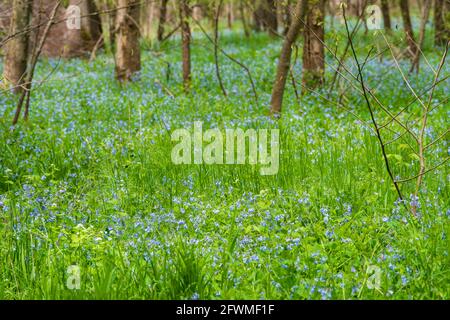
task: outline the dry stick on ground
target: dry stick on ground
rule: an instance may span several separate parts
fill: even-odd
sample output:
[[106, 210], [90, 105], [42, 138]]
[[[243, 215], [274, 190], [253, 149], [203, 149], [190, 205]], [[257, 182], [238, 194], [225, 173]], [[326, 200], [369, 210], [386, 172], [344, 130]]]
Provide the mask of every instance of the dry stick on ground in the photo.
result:
[[159, 81], [159, 79], [155, 79], [154, 82], [159, 85], [160, 85], [163, 90], [172, 98], [175, 98], [175, 96], [164, 84]]
[[219, 19], [222, 6], [223, 2], [223, 0], [219, 0], [214, 21], [214, 58], [216, 74], [219, 84], [224, 96], [227, 97], [227, 93], [225, 88], [221, 77], [219, 64], [218, 57], [218, 52], [219, 24]]
[[389, 160], [387, 156], [384, 143], [373, 111], [367, 92], [362, 71], [353, 43], [349, 29], [345, 11], [345, 7], [343, 7], [343, 15], [348, 39], [349, 39], [351, 50], [356, 63], [358, 71], [359, 79], [362, 89], [364, 98], [366, 102], [371, 118], [381, 149], [385, 163], [387, 171], [394, 185], [400, 199], [403, 200], [403, 196], [400, 189], [398, 184], [393, 175], [390, 165]]
[[20, 116], [24, 100], [26, 99], [24, 118], [26, 120], [28, 119], [30, 99], [33, 78], [36, 65], [49, 32], [50, 28], [54, 23], [54, 19], [61, 2], [59, 0], [53, 9], [49, 20], [44, 31], [41, 39], [36, 51], [33, 54], [30, 65], [29, 69], [27, 73], [25, 84], [25, 89], [20, 98], [17, 106], [15, 115], [12, 124], [16, 125]]
[[259, 106], [259, 100], [254, 81], [250, 71], [248, 67], [238, 60], [234, 58], [231, 56], [218, 45], [215, 44], [213, 40], [208, 34], [198, 20], [193, 17], [192, 18], [192, 19], [209, 41], [215, 46], [217, 46], [218, 50], [226, 57], [238, 65], [243, 69], [244, 69], [248, 76], [250, 81], [255, 100], [257, 106], [258, 104]]

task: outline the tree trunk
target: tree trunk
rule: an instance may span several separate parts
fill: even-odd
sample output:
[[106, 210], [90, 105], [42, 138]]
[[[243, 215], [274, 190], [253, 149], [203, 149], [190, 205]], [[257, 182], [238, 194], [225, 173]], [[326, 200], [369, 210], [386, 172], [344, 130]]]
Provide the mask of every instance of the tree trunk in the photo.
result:
[[181, 0], [179, 6], [180, 21], [181, 25], [182, 41], [182, 59], [183, 81], [185, 91], [189, 91], [190, 87], [191, 79], [191, 54], [190, 50], [191, 36], [191, 32], [189, 23], [190, 11], [189, 4], [189, 0]]
[[384, 24], [384, 28], [389, 31], [393, 29], [392, 28], [390, 16], [390, 9], [389, 5], [388, 0], [381, 0], [381, 7], [383, 18]]
[[219, 20], [223, 3], [223, 0], [219, 0], [218, 3], [214, 20], [214, 58], [216, 73], [217, 78], [221, 89], [225, 97], [227, 96], [227, 92], [224, 86], [220, 72], [219, 59], [218, 60], [219, 39]]
[[140, 58], [139, 33], [139, 28], [137, 24], [139, 20], [140, 4], [140, 0], [119, 0], [118, 3], [119, 8], [117, 12], [117, 16], [116, 29], [118, 33], [116, 37], [116, 70], [116, 78], [120, 81], [130, 81], [135, 73], [139, 71], [141, 67]]
[[246, 16], [246, 12], [245, 7], [244, 0], [240, 0], [239, 7], [239, 9], [241, 17], [243, 27], [246, 38], [250, 36], [250, 33], [248, 27]]
[[[114, 52], [116, 41], [116, 35], [117, 31], [116, 28], [117, 16], [117, 12], [116, 10], [112, 10], [109, 14], [109, 18], [110, 28], [109, 30], [110, 34], [110, 43], [113, 50]], [[111, 5], [107, 8], [109, 9], [113, 9], [113, 6]]]
[[257, 1], [254, 1], [253, 6], [254, 4], [253, 19], [253, 27], [254, 31], [259, 32], [265, 29], [264, 16], [264, 8], [262, 4], [261, 0]]
[[324, 84], [325, 57], [324, 42], [324, 24], [325, 0], [309, 0], [306, 12], [306, 26], [304, 32], [303, 70], [303, 77], [302, 82], [304, 87], [308, 89], [313, 89], [319, 87]]
[[231, 31], [233, 26], [234, 20], [233, 3], [228, 3], [227, 6], [227, 21], [228, 27]]
[[415, 68], [418, 73], [419, 71], [421, 50], [422, 50], [423, 45], [425, 38], [426, 29], [426, 25], [427, 25], [430, 13], [432, 4], [432, 0], [424, 0], [424, 4], [422, 10], [421, 27], [420, 25], [418, 44], [418, 49], [416, 52], [413, 63], [411, 69], [411, 73]]
[[303, 26], [303, 18], [304, 18], [308, 0], [298, 0], [287, 35], [286, 35], [281, 52], [278, 64], [276, 78], [273, 87], [271, 101], [271, 113], [274, 115], [278, 115], [281, 111], [283, 98], [286, 82], [290, 68], [292, 49], [293, 45], [298, 37]]
[[277, 16], [277, 9], [275, 0], [265, 0], [264, 13], [264, 23], [268, 32], [270, 36], [276, 36], [277, 34], [278, 25]]
[[102, 28], [100, 16], [98, 13], [98, 9], [93, 0], [70, 0], [68, 4], [78, 6], [80, 9], [81, 20], [80, 18], [80, 29], [68, 29], [65, 35], [66, 41], [67, 42], [64, 49], [64, 56], [69, 57], [84, 56], [82, 55], [90, 54], [99, 41], [102, 36]]
[[284, 28], [283, 34], [286, 36], [287, 35], [289, 31], [290, 25], [292, 21], [291, 7], [290, 0], [286, 0], [284, 6]]
[[[6, 45], [6, 55], [4, 63], [4, 71], [3, 75], [8, 86], [10, 83], [13, 87], [13, 91], [17, 93], [23, 90], [21, 86], [24, 81], [27, 68], [27, 62], [29, 53], [28, 46], [30, 32], [25, 32], [13, 37]], [[14, 0], [12, 17], [10, 27], [10, 34], [13, 35], [19, 32], [27, 29], [30, 25], [32, 6], [32, 2], [25, 0]]]
[[140, 15], [140, 22], [142, 33], [142, 37], [147, 40], [151, 39], [152, 23], [154, 15], [154, 11], [155, 2], [151, 0], [147, 0], [143, 2], [142, 2], [141, 6]]
[[409, 4], [408, 0], [400, 0], [400, 8], [403, 21], [406, 39], [407, 42], [409, 55], [414, 58], [418, 50], [418, 47], [415, 41], [411, 20], [409, 8]]
[[450, 42], [450, 0], [435, 0], [434, 14], [435, 34], [435, 45], [440, 46], [445, 46], [448, 40]]
[[445, 42], [446, 42], [450, 41], [450, 0], [444, 0], [444, 38]]
[[113, 48], [112, 36], [112, 32], [115, 26], [115, 21], [111, 20], [111, 16], [109, 12], [110, 7], [105, 3], [102, 3], [100, 8], [102, 12], [103, 13], [99, 14], [101, 23], [102, 31], [103, 42], [106, 46], [106, 50], [108, 53], [115, 52], [111, 49]]
[[74, 5], [78, 5], [81, 9], [81, 32], [83, 40], [87, 41], [96, 42], [102, 34], [101, 22], [97, 7], [94, 0], [69, 0], [70, 4]]
[[162, 0], [161, 2], [159, 14], [159, 18], [158, 33], [157, 35], [158, 41], [162, 41], [164, 36], [166, 19], [167, 19], [167, 6], [168, 0]]

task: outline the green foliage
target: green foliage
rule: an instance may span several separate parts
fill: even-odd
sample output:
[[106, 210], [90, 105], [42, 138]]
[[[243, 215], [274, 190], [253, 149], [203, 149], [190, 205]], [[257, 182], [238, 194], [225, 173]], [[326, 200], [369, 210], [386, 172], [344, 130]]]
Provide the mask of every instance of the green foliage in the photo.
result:
[[[240, 68], [221, 57], [221, 72], [230, 97], [223, 97], [215, 79], [212, 51], [207, 41], [194, 33], [192, 94], [182, 94], [179, 40], [166, 42], [160, 52], [144, 52], [140, 81], [122, 87], [114, 81], [112, 57], [102, 55], [91, 64], [80, 60], [62, 61], [50, 80], [33, 91], [30, 122], [10, 129], [16, 98], [11, 95], [0, 95], [0, 221], [0, 299], [192, 299], [268, 298], [273, 299], [449, 299], [449, 206], [448, 167], [442, 167], [424, 179], [425, 191], [420, 197], [420, 216], [416, 221], [396, 200], [396, 195], [388, 179], [375, 136], [371, 130], [350, 114], [314, 94], [304, 96], [299, 105], [290, 86], [286, 92], [283, 118], [278, 124], [266, 116], [280, 43], [261, 34], [246, 40], [241, 33], [223, 34], [221, 41], [223, 48], [248, 66], [254, 75], [261, 101], [261, 106], [255, 106], [248, 80]], [[280, 128], [282, 150], [279, 175], [264, 177], [252, 166], [174, 166], [170, 159], [172, 144], [167, 129], [191, 128], [193, 120], [204, 120], [204, 127]], [[382, 61], [370, 60], [365, 67], [369, 85], [377, 84], [379, 99], [394, 111], [403, 108], [412, 98], [386, 55]], [[396, 173], [404, 177], [414, 174], [413, 165], [417, 161], [405, 145], [388, 149]], [[343, 82], [348, 109], [368, 120], [361, 97]], [[437, 108], [430, 122], [429, 139], [448, 125], [448, 108]], [[81, 271], [81, 290], [70, 290], [66, 287], [67, 267], [78, 265]], [[381, 286], [376, 290], [367, 288], [367, 268], [373, 264], [381, 269]], [[39, 63], [36, 79], [44, 79], [58, 62], [52, 60]], [[357, 38], [358, 48], [363, 58], [373, 38], [371, 34]], [[328, 33], [330, 46], [336, 41], [339, 55], [343, 50], [340, 30]], [[430, 82], [434, 74], [423, 72], [412, 80], [417, 87]], [[431, 160], [442, 159], [448, 152], [445, 142], [431, 155]], [[436, 88], [436, 102], [442, 102], [448, 95], [448, 85]], [[427, 47], [426, 53], [431, 64], [436, 65], [440, 56]], [[296, 77], [300, 79], [301, 64], [298, 60], [293, 69]], [[332, 70], [328, 65], [327, 82], [332, 79]], [[406, 195], [415, 186], [404, 185]], [[338, 94], [331, 93], [331, 101], [338, 100]], [[401, 66], [410, 68], [406, 60]], [[450, 73], [447, 63], [444, 74]], [[334, 62], [329, 54], [326, 61]]]

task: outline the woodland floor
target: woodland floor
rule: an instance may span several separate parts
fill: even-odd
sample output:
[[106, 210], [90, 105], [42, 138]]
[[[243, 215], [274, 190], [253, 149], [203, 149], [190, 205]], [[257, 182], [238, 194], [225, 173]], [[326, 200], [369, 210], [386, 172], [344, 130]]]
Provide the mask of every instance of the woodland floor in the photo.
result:
[[[193, 85], [190, 95], [182, 92], [179, 41], [173, 40], [160, 47], [144, 45], [143, 66], [139, 81], [122, 87], [114, 81], [112, 55], [103, 53], [91, 64], [84, 60], [45, 60], [39, 65], [36, 78], [43, 79], [56, 67], [48, 81], [35, 87], [32, 96], [30, 122], [10, 128], [16, 99], [6, 92], [0, 98], [0, 299], [85, 299], [89, 298], [160, 299], [172, 298], [203, 299], [399, 299], [450, 298], [449, 238], [450, 224], [448, 166], [443, 166], [425, 177], [417, 220], [401, 205], [388, 177], [376, 138], [370, 126], [369, 115], [363, 98], [343, 80], [334, 92], [327, 93], [336, 61], [328, 54], [327, 87], [316, 93], [304, 95], [299, 104], [290, 83], [287, 88], [282, 120], [276, 121], [268, 117], [271, 87], [281, 42], [259, 34], [249, 40], [239, 33], [226, 33], [221, 40], [222, 48], [250, 68], [260, 101], [256, 105], [247, 75], [239, 66], [220, 55], [221, 73], [229, 98], [222, 95], [216, 79], [212, 45], [197, 35], [193, 47]], [[248, 165], [174, 165], [170, 159], [172, 144], [169, 131], [180, 128], [191, 129], [195, 119], [210, 128], [279, 128], [281, 132], [280, 171], [275, 176], [261, 176], [257, 167]], [[368, 84], [376, 88], [379, 99], [394, 111], [403, 108], [412, 97], [389, 55], [382, 59], [370, 59], [364, 69]], [[407, 177], [415, 174], [416, 160], [402, 144], [388, 149], [397, 176]], [[449, 125], [449, 101], [433, 112], [427, 134], [430, 140]], [[432, 84], [433, 75], [422, 61], [422, 73], [410, 76], [412, 85], [419, 90]], [[67, 270], [73, 264], [81, 269], [81, 290], [69, 290], [66, 285]], [[356, 41], [362, 61], [369, 43], [383, 44], [383, 39], [371, 34]], [[448, 157], [448, 142], [444, 139], [431, 153], [431, 162]], [[450, 83], [447, 79], [436, 91], [434, 101], [438, 103], [450, 95]], [[367, 284], [373, 268], [381, 270], [381, 283], [378, 289], [369, 289]], [[440, 54], [428, 48], [425, 55], [434, 67], [439, 63]], [[344, 110], [330, 101], [337, 101], [339, 90], [345, 90]], [[332, 48], [343, 34], [329, 32], [328, 43]], [[293, 68], [296, 79], [301, 80], [301, 58]], [[408, 199], [415, 186], [406, 184], [402, 188]], [[450, 74], [450, 62], [444, 66], [443, 74]], [[407, 73], [409, 62], [403, 59], [401, 65]], [[356, 70], [351, 60], [346, 60], [352, 70]]]

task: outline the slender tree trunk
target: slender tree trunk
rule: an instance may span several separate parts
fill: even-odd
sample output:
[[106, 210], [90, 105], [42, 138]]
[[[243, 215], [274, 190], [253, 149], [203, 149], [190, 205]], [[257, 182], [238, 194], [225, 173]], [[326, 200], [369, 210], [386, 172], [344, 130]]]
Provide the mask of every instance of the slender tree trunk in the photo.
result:
[[74, 5], [78, 5], [81, 10], [81, 29], [82, 39], [86, 41], [94, 42], [94, 43], [98, 40], [102, 33], [101, 22], [97, 7], [94, 0], [70, 0], [69, 3]]
[[[12, 38], [6, 45], [6, 55], [4, 63], [4, 71], [3, 75], [8, 85], [11, 84], [14, 92], [19, 93], [24, 89], [21, 86], [24, 81], [27, 68], [27, 62], [29, 54], [29, 50], [28, 45], [30, 32], [24, 32]], [[10, 27], [10, 34], [13, 35], [19, 32], [27, 29], [30, 25], [32, 6], [32, 2], [27, 0], [14, 0], [12, 17]]]
[[228, 3], [227, 6], [227, 20], [228, 28], [231, 30], [233, 26], [234, 20], [233, 4], [232, 3]]
[[444, 0], [444, 38], [445, 42], [446, 42], [450, 41], [450, 0]]
[[420, 25], [418, 44], [418, 49], [416, 52], [413, 63], [411, 69], [411, 73], [415, 68], [418, 73], [419, 72], [421, 51], [424, 43], [426, 30], [426, 25], [427, 25], [431, 9], [432, 4], [432, 0], [424, 0], [422, 11], [421, 26]]
[[[33, 51], [28, 60], [28, 64], [24, 83], [23, 85], [24, 89], [21, 94], [17, 105], [15, 115], [12, 124], [16, 125], [20, 116], [23, 105], [25, 102], [24, 120], [27, 121], [29, 116], [29, 110], [32, 87], [33, 80], [35, 68], [49, 33], [51, 27], [54, 23], [56, 14], [61, 3], [59, 0], [54, 7], [47, 22], [44, 30], [39, 40], [39, 45], [37, 42], [37, 38], [39, 37], [39, 33], [36, 30], [35, 35], [35, 39], [36, 41], [33, 46]], [[38, 16], [39, 22], [41, 13], [39, 11]]]
[[308, 7], [306, 11], [306, 26], [304, 32], [303, 68], [303, 78], [302, 80], [303, 86], [309, 89], [313, 89], [322, 86], [324, 83], [325, 57], [324, 40], [324, 24], [325, 0], [308, 0]]
[[389, 31], [392, 30], [391, 20], [390, 15], [390, 9], [389, 5], [388, 0], [381, 0], [381, 7], [383, 18], [384, 24], [384, 28]]
[[181, 27], [182, 39], [182, 60], [183, 78], [183, 82], [185, 91], [189, 91], [190, 87], [191, 79], [191, 54], [190, 50], [191, 36], [191, 32], [189, 23], [190, 11], [189, 4], [189, 0], [180, 0], [179, 9]]
[[277, 34], [278, 25], [277, 16], [277, 8], [275, 0], [265, 0], [264, 17], [264, 22], [266, 26], [268, 33], [272, 36], [276, 36]]
[[359, 0], [347, 0], [346, 2], [348, 6], [348, 8], [347, 10], [349, 15], [355, 16], [359, 16], [359, 4], [358, 6]]
[[292, 48], [303, 26], [303, 18], [304, 20], [308, 0], [298, 0], [292, 19], [292, 23], [290, 25], [289, 30], [285, 38], [278, 63], [277, 72], [272, 91], [271, 104], [271, 113], [274, 115], [278, 115], [281, 111], [283, 98], [286, 82], [290, 68]]
[[413, 29], [410, 15], [409, 4], [408, 0], [400, 0], [400, 6], [404, 27], [406, 39], [407, 42], [409, 55], [414, 58], [418, 50], [418, 47], [415, 41]]
[[114, 53], [116, 42], [116, 34], [118, 30], [116, 30], [117, 24], [117, 12], [112, 5], [107, 5], [107, 10], [111, 10], [108, 15], [110, 29], [109, 30], [109, 39], [111, 48]]
[[290, 0], [285, 0], [284, 8], [284, 29], [283, 34], [286, 36], [288, 34], [290, 26], [292, 21], [292, 17]]
[[241, 18], [245, 35], [247, 37], [251, 36], [250, 35], [250, 32], [248, 26], [246, 16], [245, 4], [244, 1], [246, 0], [240, 0], [239, 7]]
[[448, 40], [450, 42], [450, 0], [435, 0], [434, 13], [435, 37], [435, 45], [440, 46], [445, 46]]
[[259, 32], [265, 29], [264, 16], [264, 8], [262, 4], [262, 0], [257, 0], [253, 2], [254, 9], [253, 12], [253, 27], [254, 31]]
[[[107, 54], [112, 52], [111, 37], [110, 31], [112, 28], [112, 26], [109, 19], [110, 15], [107, 10], [108, 10], [108, 6], [104, 3], [102, 3], [100, 7], [102, 13], [100, 14], [99, 15], [101, 23], [102, 31], [103, 44], [106, 45], [106, 50]], [[92, 52], [91, 55], [92, 57]]]
[[80, 9], [81, 20], [80, 18], [80, 30], [74, 29], [68, 29], [65, 35], [66, 43], [64, 50], [64, 57], [73, 57], [82, 56], [91, 53], [96, 45], [100, 47], [102, 43], [102, 28], [100, 16], [96, 5], [93, 0], [70, 0], [68, 4], [78, 6]]
[[214, 32], [214, 58], [216, 73], [217, 78], [219, 82], [220, 87], [225, 97], [227, 96], [227, 92], [224, 86], [220, 72], [219, 59], [218, 60], [219, 39], [219, 21], [221, 10], [223, 4], [223, 0], [219, 0], [218, 3], [214, 20], [215, 21]]
[[137, 24], [139, 20], [140, 4], [140, 0], [119, 0], [118, 5], [120, 9], [117, 12], [117, 24], [116, 29], [118, 32], [116, 39], [116, 53], [115, 57], [116, 63], [116, 79], [120, 81], [128, 81], [132, 80], [133, 75], [141, 69], [139, 38], [139, 27]]
[[141, 5], [140, 16], [140, 22], [142, 33], [142, 37], [147, 40], [151, 38], [152, 25], [155, 9], [155, 2], [152, 0], [146, 0], [144, 3], [143, 1]]
[[158, 41], [162, 41], [162, 40], [164, 36], [166, 19], [167, 19], [167, 6], [168, 0], [162, 0], [161, 2], [159, 14], [159, 20], [158, 31], [157, 35]]
[[444, 32], [445, 34], [444, 27], [443, 13], [444, 9], [444, 0], [435, 0], [434, 9], [434, 14], [435, 36], [435, 45], [440, 46], [441, 46], [445, 45]]

